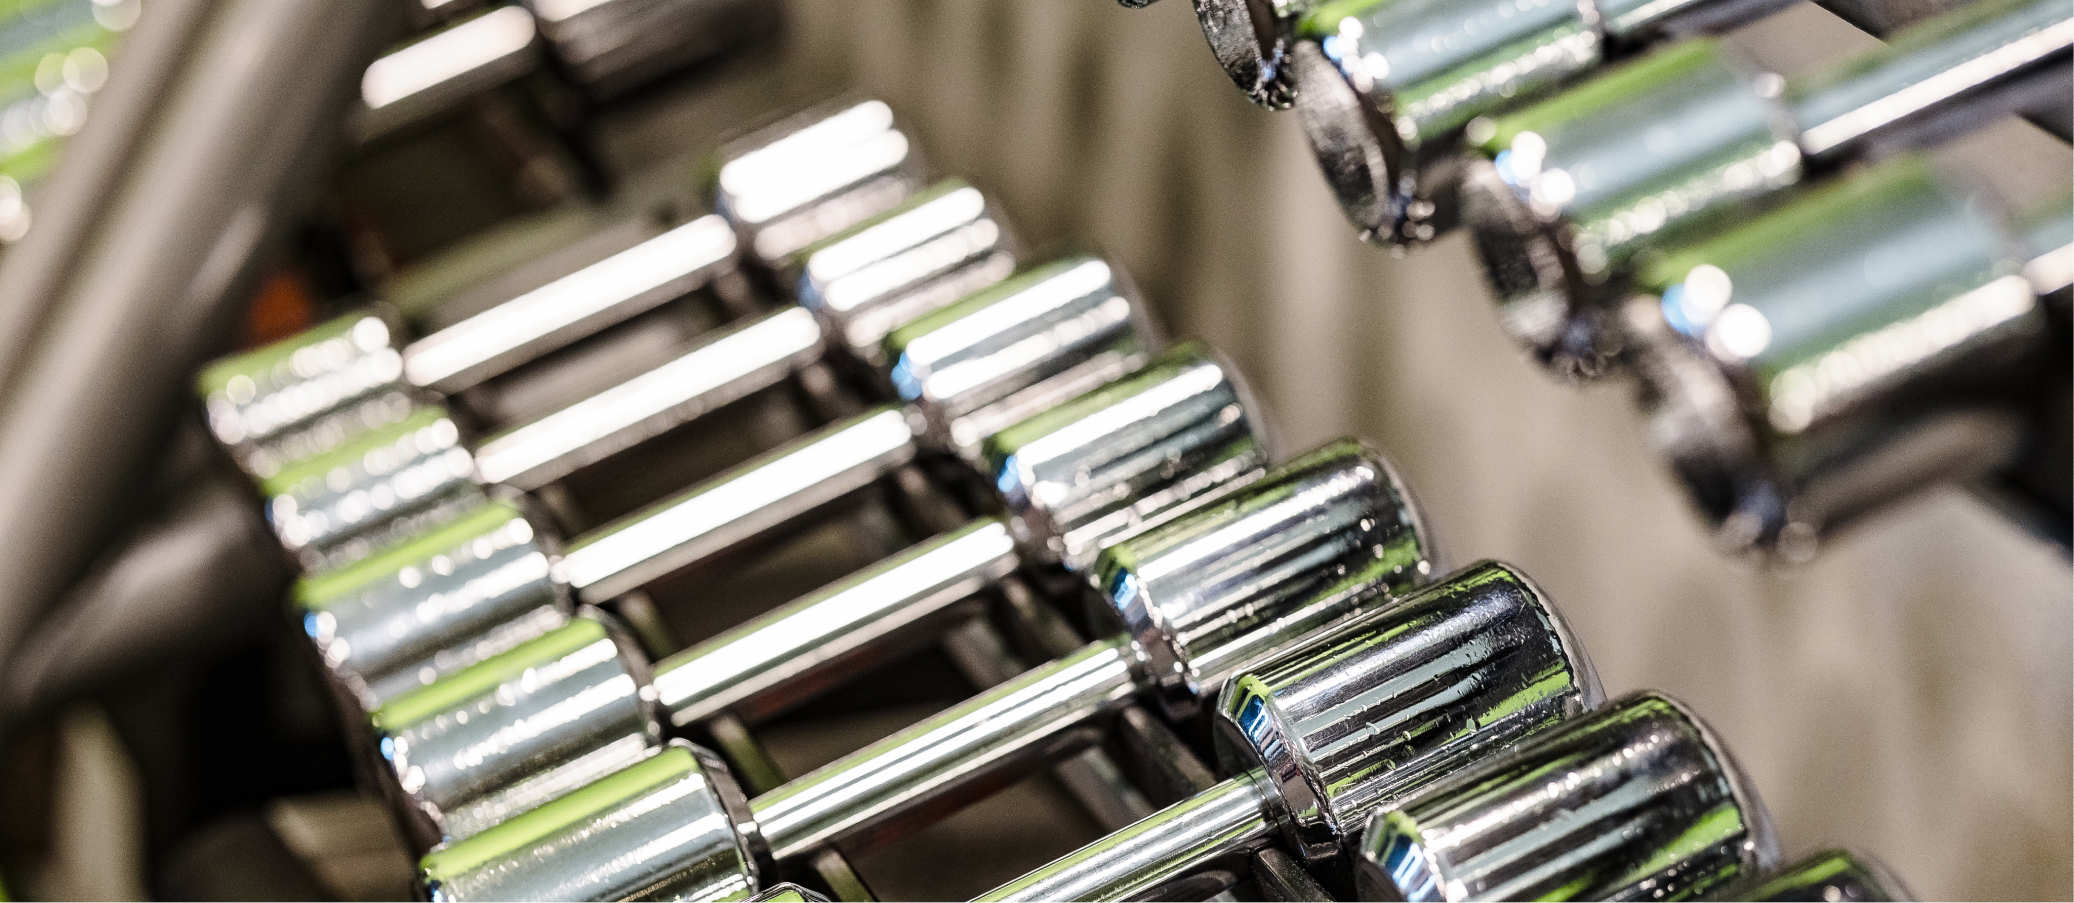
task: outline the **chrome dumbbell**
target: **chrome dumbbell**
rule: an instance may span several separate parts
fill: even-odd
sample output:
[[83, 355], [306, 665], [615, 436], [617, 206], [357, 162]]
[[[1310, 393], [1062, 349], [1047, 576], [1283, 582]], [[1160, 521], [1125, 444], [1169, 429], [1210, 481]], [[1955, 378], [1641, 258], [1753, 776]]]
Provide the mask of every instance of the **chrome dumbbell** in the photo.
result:
[[7, 48], [0, 57], [0, 71], [10, 73], [0, 114], [13, 124], [0, 159], [0, 249], [25, 237], [33, 220], [31, 200], [59, 157], [53, 148], [80, 129], [95, 97], [108, 80], [109, 57], [122, 34], [134, 25], [142, 9], [141, 0], [106, 2], [71, 0], [28, 7], [13, 5], [0, 19], [0, 33], [8, 34]]
[[[522, 5], [495, 5], [488, 9], [456, 16], [379, 57], [364, 74], [356, 126], [363, 139], [386, 135], [440, 115], [464, 101], [549, 68], [591, 97], [609, 97], [679, 68], [724, 54], [759, 35], [774, 31], [779, 16], [768, 5], [747, 0], [596, 0], [574, 3], [563, 0], [528, 0]], [[437, 17], [445, 3], [427, 3], [428, 12]]]
[[1643, 294], [1625, 307], [1648, 439], [1666, 457], [1724, 546], [1801, 558], [1812, 554], [1821, 535], [1870, 509], [1943, 478], [1964, 478], [2003, 465], [2014, 455], [2049, 337], [2039, 291], [2022, 276], [2018, 238], [1991, 212], [1939, 178], [1920, 160], [1899, 160], [1825, 188], [1713, 240], [1667, 251], [1636, 280]]
[[1904, 31], [1881, 49], [1792, 83], [1740, 64], [1728, 48], [1708, 40], [1676, 46], [1547, 102], [1492, 120], [1471, 154], [1460, 200], [1464, 221], [1496, 294], [1505, 328], [1541, 361], [1567, 375], [1583, 377], [1600, 373], [1619, 355], [1618, 306], [1627, 296], [1624, 272], [1640, 249], [1688, 240], [1747, 218], [1798, 186], [1873, 148], [1883, 149], [1952, 137], [2053, 91], [2065, 94], [2074, 47], [2074, 19], [2062, 5], [2044, 0], [1988, 0]]
[[[473, 485], [494, 484], [531, 491], [775, 384], [836, 348], [868, 356], [864, 341], [829, 341], [830, 335], [883, 337], [883, 332], [1006, 276], [1013, 265], [999, 222], [977, 190], [954, 180], [922, 193], [884, 214], [807, 251], [801, 303], [726, 329], [649, 371], [538, 419], [481, 439], [472, 454], [462, 446], [453, 418], [437, 407], [420, 406], [398, 423], [376, 429], [323, 454], [296, 462], [261, 480], [271, 522], [287, 546], [317, 553], [370, 532], [416, 532], [415, 523], [391, 524], [391, 519]], [[1030, 377], [999, 356], [994, 363], [1009, 368], [1001, 384], [973, 388], [977, 393], [1030, 389], [1013, 381]], [[829, 279], [840, 290], [834, 303], [810, 273], [816, 266], [856, 280]]]
[[1103, 720], [1143, 693], [1171, 709], [1192, 709], [1201, 695], [1274, 652], [1307, 643], [1362, 612], [1392, 603], [1400, 590], [1425, 579], [1432, 566], [1417, 515], [1385, 463], [1356, 443], [1341, 441], [1288, 463], [1226, 500], [1105, 551], [1098, 567], [1101, 601], [1093, 611], [1118, 631], [739, 807], [694, 838], [690, 826], [727, 796], [708, 789], [732, 784], [683, 748], [671, 749], [471, 838], [436, 848], [423, 859], [421, 876], [436, 899], [610, 899], [661, 885], [693, 897], [754, 884], [761, 874], [832, 842], [856, 850], [894, 837], [1093, 741]]
[[[1320, 872], [1346, 872], [1341, 850], [1378, 807], [1599, 703], [1602, 695], [1588, 659], [1548, 600], [1515, 569], [1485, 561], [1408, 595], [1402, 602], [1338, 630], [1330, 638], [1256, 668], [1228, 683], [1215, 712], [1220, 763], [1230, 778], [978, 898], [984, 900], [1116, 900], [1160, 897], [1208, 871], [1242, 877], [1251, 852], [1277, 843]], [[1210, 889], [1199, 881], [1188, 885], [1191, 899]]]
[[1884, 864], [1864, 855], [1846, 850], [1831, 849], [1819, 852], [1770, 873], [1742, 881], [1709, 895], [1711, 899], [1805, 903], [1871, 903], [1917, 899]]
[[1472, 120], [1539, 98], [1614, 59], [1666, 37], [1749, 22], [1787, 5], [1779, 0], [1681, 0], [1664, 4], [1633, 0], [1476, 0], [1372, 0], [1322, 6], [1302, 18], [1288, 65], [1297, 86], [1295, 104], [1310, 144], [1344, 212], [1368, 240], [1394, 244], [1423, 242], [1456, 224], [1460, 136]]
[[959, 302], [889, 338], [888, 355], [908, 374], [909, 404], [869, 410], [558, 548], [549, 523], [510, 505], [495, 508], [345, 570], [307, 581], [299, 591], [306, 627], [336, 676], [358, 696], [372, 704], [534, 635], [529, 627], [513, 635], [514, 625], [560, 624], [573, 602], [600, 604], [661, 578], [771, 537], [886, 477], [931, 450], [957, 450], [962, 426], [978, 422], [1005, 425], [1058, 404], [1146, 361], [1153, 345], [1144, 313], [1101, 259], [1082, 256], [1061, 261]]
[[660, 738], [661, 720], [685, 727], [730, 710], [756, 720], [784, 710], [937, 634], [952, 621], [973, 615], [978, 593], [1019, 568], [1085, 570], [1097, 549], [1133, 535], [1260, 476], [1267, 460], [1244, 394], [1231, 373], [1196, 346], [1181, 346], [1133, 375], [1002, 432], [987, 451], [1006, 516], [982, 518], [649, 667], [636, 649], [597, 617], [582, 617], [518, 648], [383, 704], [372, 715], [382, 766], [425, 845], [469, 835], [641, 757]]
[[797, 248], [891, 208], [919, 185], [910, 143], [883, 102], [866, 101], [797, 116], [729, 147], [718, 173], [714, 215], [700, 217], [415, 341], [404, 343], [393, 317], [380, 312], [350, 315], [257, 351], [225, 359], [207, 368], [198, 380], [211, 428], [251, 472], [263, 477], [407, 415], [414, 391], [448, 397], [693, 291], [736, 263], [739, 246]]
[[1640, 693], [1623, 698], [1538, 736], [1513, 750], [1451, 775], [1385, 806], [1372, 817], [1352, 856], [1362, 900], [1442, 901], [1543, 899], [1691, 899], [1761, 871], [1777, 862], [1776, 842], [1762, 801], [1717, 737], [1684, 706], [1656, 693]]

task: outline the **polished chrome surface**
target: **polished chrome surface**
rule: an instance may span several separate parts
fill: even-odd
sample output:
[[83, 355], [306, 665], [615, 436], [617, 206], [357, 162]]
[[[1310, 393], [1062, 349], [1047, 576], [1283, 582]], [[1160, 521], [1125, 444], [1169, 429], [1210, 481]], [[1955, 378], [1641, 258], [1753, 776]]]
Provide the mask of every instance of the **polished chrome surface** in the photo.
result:
[[777, 860], [793, 859], [824, 843], [838, 842], [848, 849], [866, 849], [900, 836], [1000, 784], [1004, 777], [1029, 773], [1051, 759], [1090, 744], [1095, 738], [1087, 731], [1097, 719], [1125, 705], [1138, 690], [1125, 640], [1119, 638], [1092, 642], [1079, 651], [1033, 670], [752, 800], [751, 806], [761, 833]]
[[1763, 806], [1717, 739], [1684, 707], [1660, 695], [1645, 693], [1624, 698], [1541, 736], [1516, 750], [1427, 787], [1377, 813], [1355, 847], [1358, 879], [1366, 899], [1436, 900], [1599, 899], [1690, 899], [1772, 865], [1778, 854]]
[[746, 823], [742, 793], [717, 756], [675, 740], [637, 764], [472, 837], [436, 847], [420, 861], [419, 878], [432, 900], [611, 900], [627, 898], [714, 900], [747, 897], [758, 888], [759, 872], [752, 840], [735, 826]]
[[1570, 0], [1384, 0], [1351, 8], [1327, 6], [1304, 18], [1295, 54], [1296, 106], [1313, 149], [1344, 211], [1366, 238], [1387, 243], [1424, 241], [1453, 224], [1452, 175], [1444, 160], [1454, 134], [1476, 117], [1535, 98], [1602, 61], [1601, 38], [1588, 5]]
[[787, 273], [796, 274], [798, 302], [819, 316], [836, 342], [867, 362], [881, 363], [880, 341], [896, 328], [1006, 278], [1016, 266], [1004, 224], [983, 193], [958, 179], [940, 182], [879, 217], [802, 250], [799, 263]]
[[566, 73], [594, 94], [614, 95], [634, 89], [665, 74], [724, 53], [776, 26], [778, 18], [767, 5], [753, 0], [525, 0], [535, 15], [541, 32]]
[[[1220, 757], [1231, 778], [983, 896], [987, 899], [1138, 899], [1211, 869], [1246, 870], [1245, 854], [1277, 841], [1314, 864], [1332, 860], [1378, 806], [1600, 702], [1600, 689], [1589, 662], [1553, 608], [1525, 578], [1501, 565], [1485, 563], [1461, 572], [1248, 670], [1226, 686], [1217, 716]], [[1386, 596], [1391, 583], [1373, 570], [1345, 580], [1319, 596], [1344, 607], [1344, 598]]]
[[485, 439], [476, 450], [476, 466], [480, 480], [531, 490], [779, 382], [805, 364], [819, 359], [824, 348], [820, 328], [811, 314], [795, 306], [714, 335], [682, 355], [650, 371], [530, 423]]
[[[1406, 596], [1403, 601], [1248, 671], [1228, 684], [1217, 707], [1219, 751], [1227, 770], [1257, 772], [1272, 792], [1291, 852], [1312, 863], [1334, 860], [1378, 807], [1602, 702], [1603, 695], [1588, 657], [1550, 601], [1523, 575], [1506, 565], [1484, 561]], [[1376, 592], [1386, 586], [1369, 579], [1350, 582], [1341, 592]]]
[[213, 434], [226, 445], [236, 447], [261, 443], [321, 415], [401, 385], [402, 358], [392, 341], [393, 325], [379, 313], [352, 313], [258, 350], [223, 359], [207, 367], [197, 379]]
[[828, 903], [829, 898], [799, 885], [789, 882], [782, 882], [766, 888], [748, 899], [749, 903]]
[[920, 187], [919, 166], [907, 135], [898, 125], [890, 108], [880, 100], [830, 104], [791, 117], [726, 146], [714, 191], [716, 212], [726, 217], [745, 238], [746, 250], [767, 264], [777, 262], [815, 242], [848, 229], [895, 206]]
[[1994, 465], [2012, 455], [2018, 412], [2044, 336], [2044, 315], [2030, 284], [2018, 275], [2018, 239], [1978, 204], [1948, 188], [1918, 160], [1900, 160], [1815, 193], [1719, 238], [1669, 254], [1638, 277], [1648, 294], [1628, 306], [1627, 326], [1642, 344], [1636, 363], [1650, 438], [1681, 478], [1724, 545], [1800, 558], [1812, 554], [1823, 532], [1937, 479], [1959, 477]]
[[1816, 853], [1764, 875], [1742, 881], [1709, 896], [1714, 900], [1772, 901], [1776, 903], [1875, 903], [1918, 899], [1885, 865], [1870, 857], [1848, 850], [1832, 849]]
[[410, 383], [450, 393], [471, 386], [527, 360], [681, 296], [733, 265], [737, 241], [733, 229], [720, 216], [707, 214], [407, 345], [403, 351], [403, 373]]
[[1021, 560], [1006, 523], [990, 517], [919, 545], [895, 557], [658, 662], [654, 678], [660, 702], [676, 724], [687, 725], [730, 710], [755, 720], [777, 713], [820, 689], [829, 673], [862, 671], [898, 652], [896, 639], [971, 612], [978, 591], [1016, 570]]
[[2069, 288], [2074, 285], [2074, 195], [2064, 195], [2035, 205], [2023, 212], [2021, 226], [2023, 233], [2023, 274], [2040, 297], [2056, 299], [2061, 308], [2066, 307]]
[[1686, 237], [1733, 214], [1731, 207], [1799, 182], [1802, 164], [1786, 111], [1777, 100], [1777, 82], [1751, 72], [1722, 45], [1702, 39], [1674, 47], [1573, 91], [1491, 123], [1461, 188], [1463, 218], [1498, 300], [1503, 328], [1544, 364], [1571, 378], [1598, 375], [1619, 352], [1619, 332], [1608, 322], [1624, 288], [1611, 274], [1647, 245]]
[[1312, 607], [1310, 596], [1353, 573], [1385, 582], [1393, 593], [1426, 581], [1433, 570], [1430, 536], [1401, 480], [1380, 456], [1360, 443], [1341, 439], [1281, 466], [1227, 499], [1105, 550], [1096, 568], [1096, 582], [1103, 592], [1093, 614], [1098, 623], [1115, 624], [1128, 639], [1134, 665], [1165, 707], [1184, 714], [1241, 667], [1359, 610], [1362, 599], [1339, 597], [1331, 604]]
[[974, 458], [979, 444], [996, 431], [1101, 386], [1143, 365], [1159, 341], [1141, 302], [1120, 284], [1119, 274], [1104, 260], [1083, 254], [1047, 264], [906, 323], [884, 336], [883, 358], [891, 362], [889, 373], [895, 392], [921, 414], [931, 443]]
[[643, 657], [622, 634], [591, 613], [526, 643], [382, 705], [371, 717], [380, 754], [387, 766], [385, 777], [441, 840], [467, 836], [631, 764], [662, 739]]
[[425, 406], [399, 422], [367, 433], [329, 453], [290, 464], [261, 482], [261, 491], [267, 502], [266, 516], [284, 545], [292, 550], [324, 549], [397, 516], [433, 504], [443, 496], [472, 486], [473, 460], [462, 444], [459, 428], [443, 409]]
[[[434, 530], [341, 569], [301, 578], [294, 593], [303, 626], [326, 664], [370, 709], [401, 691], [426, 683], [557, 625], [568, 605], [548, 576], [551, 547], [534, 523], [514, 504], [498, 500]], [[513, 626], [483, 644], [463, 645], [469, 638], [483, 636], [504, 625]], [[538, 618], [528, 613], [546, 609]]]
[[577, 540], [554, 566], [555, 577], [566, 582], [582, 601], [602, 602], [753, 539], [865, 487], [916, 456], [916, 429], [905, 412], [895, 408], [880, 408], [818, 432]]
[[518, 6], [501, 6], [396, 49], [371, 63], [363, 74], [360, 87], [361, 105], [356, 129], [363, 138], [377, 136], [446, 109], [468, 97], [514, 79], [540, 66], [536, 45], [538, 26], [533, 16]]
[[1194, 8], [1200, 25], [1214, 55], [1235, 84], [1253, 102], [1274, 109], [1288, 108], [1295, 88], [1285, 69], [1295, 23], [1306, 13], [1321, 4], [1321, 0], [1194, 0]]
[[1180, 801], [974, 899], [982, 901], [1109, 900], [1144, 899], [1177, 878], [1214, 869], [1243, 872], [1247, 855], [1274, 842], [1279, 832], [1269, 790], [1261, 783], [1259, 774], [1242, 774]]
[[1791, 87], [1789, 95], [1804, 152], [1819, 161], [1843, 156], [1873, 143], [1895, 143], [1895, 132], [1950, 129], [1938, 120], [1982, 121], [2023, 104], [2009, 102], [2046, 94], [2067, 97], [2070, 54], [2074, 54], [2074, 16], [2065, 5], [2045, 0], [2022, 2], [1981, 2], [1895, 35], [1891, 44], [1854, 63]]
[[1708, 235], [1749, 216], [1802, 180], [1805, 166], [1830, 166], [1875, 144], [1884, 147], [1946, 136], [1983, 121], [2050, 81], [2062, 89], [2074, 22], [2059, 3], [2033, 1], [1980, 3], [1898, 35], [1894, 44], [1790, 85], [1739, 62], [1720, 46], [1703, 40], [1676, 47], [1566, 94], [1487, 124], [1480, 136], [1481, 155], [1464, 178], [1462, 209], [1501, 305], [1501, 322], [1538, 360], [1568, 376], [1593, 376], [1617, 362], [1622, 339], [1614, 313], [1627, 288], [1617, 276], [1640, 249]]
[[1140, 371], [992, 435], [983, 445], [986, 468], [1010, 515], [1009, 525], [1031, 561], [1056, 562], [1075, 572], [1089, 569], [1105, 546], [1160, 525], [1259, 478], [1272, 454], [1260, 411], [1234, 369], [1199, 344], [1188, 343], [1169, 350]]

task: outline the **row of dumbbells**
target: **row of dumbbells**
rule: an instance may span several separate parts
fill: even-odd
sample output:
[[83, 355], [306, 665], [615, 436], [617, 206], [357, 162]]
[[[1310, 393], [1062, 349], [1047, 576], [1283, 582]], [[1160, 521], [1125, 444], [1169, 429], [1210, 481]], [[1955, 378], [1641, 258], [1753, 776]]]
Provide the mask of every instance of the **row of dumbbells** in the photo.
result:
[[[864, 102], [821, 110], [754, 135], [724, 152], [713, 214], [441, 332], [402, 344], [398, 322], [362, 314], [213, 368], [203, 379], [212, 427], [263, 484], [276, 532], [311, 565], [295, 604], [384, 789], [421, 847], [424, 887], [439, 899], [610, 899], [631, 896], [729, 897], [769, 889], [819, 850], [881, 844], [1094, 742], [1132, 704], [1214, 724], [1223, 781], [1007, 887], [997, 897], [1116, 897], [1213, 885], [1261, 847], [1279, 847], [1336, 890], [1430, 898], [1720, 893], [1776, 864], [1762, 808], [1718, 741], [1678, 703], [1647, 693], [1604, 704], [1587, 659], [1545, 597], [1514, 569], [1487, 561], [1444, 576], [1411, 497], [1380, 455], [1348, 440], [1275, 464], [1257, 412], [1231, 367], [1191, 343], [1165, 349], [1113, 264], [1083, 253], [1020, 269], [999, 217], [972, 186], [918, 180], [909, 142], [883, 104]], [[1098, 639], [908, 729], [751, 800], [723, 760], [684, 739], [721, 712], [753, 722], [774, 716], [971, 617], [989, 588], [1026, 580], [1064, 601], [1086, 599]], [[604, 606], [672, 573], [718, 565], [878, 482], [918, 473], [979, 491], [969, 520], [820, 591], [657, 662]], [[805, 368], [838, 359], [898, 402], [860, 412], [623, 519], [561, 542], [553, 506], [523, 496]], [[759, 269], [790, 290], [785, 307], [722, 330], [654, 371], [535, 422], [464, 439], [460, 391], [663, 303], [728, 268]], [[1876, 869], [1830, 858], [1815, 870], [1893, 894]]]
[[1371, 241], [1409, 248], [1461, 227], [1482, 261], [1504, 329], [1549, 370], [1576, 381], [1622, 372], [1637, 380], [1649, 440], [1667, 456], [1724, 546], [1806, 557], [1832, 528], [1935, 480], [1970, 480], [2003, 467], [2065, 514], [2065, 389], [2068, 282], [2074, 278], [2074, 202], [2063, 196], [2024, 199], [2011, 217], [1961, 177], [1900, 153], [1950, 140], [2016, 111], [2066, 110], [2074, 23], [2065, 4], [2043, 0], [1979, 0], [1891, 36], [1887, 46], [1805, 77], [1784, 80], [1710, 37], [1780, 11], [1790, 0], [1681, 0], [1670, 2], [1523, 0], [1197, 0], [1194, 5], [1213, 51], [1237, 84], [1258, 104], [1296, 110], [1326, 178], [1350, 220]]
[[[774, 30], [778, 5], [758, 0], [530, 0], [521, 4], [458, 0], [404, 0], [415, 34], [371, 64], [362, 79], [354, 131], [362, 141], [399, 133], [435, 120], [462, 105], [529, 78], [553, 84], [547, 94], [568, 94], [588, 103], [612, 99], [679, 70], [714, 59]], [[31, 226], [33, 195], [57, 158], [57, 145], [81, 127], [123, 35], [144, 14], [145, 0], [60, 0], [0, 16], [0, 71], [19, 81], [0, 85], [0, 246], [20, 239]], [[579, 162], [587, 157], [581, 147], [567, 149]]]

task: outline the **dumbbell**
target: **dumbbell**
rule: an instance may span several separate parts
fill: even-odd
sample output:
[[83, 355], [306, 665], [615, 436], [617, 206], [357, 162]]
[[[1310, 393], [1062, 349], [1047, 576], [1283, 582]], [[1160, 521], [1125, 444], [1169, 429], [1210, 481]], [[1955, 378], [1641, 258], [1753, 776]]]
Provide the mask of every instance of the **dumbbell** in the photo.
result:
[[133, 25], [141, 9], [140, 0], [69, 0], [32, 6], [12, 5], [0, 23], [1, 71], [7, 72], [11, 81], [0, 85], [0, 114], [9, 125], [4, 145], [0, 145], [0, 249], [26, 236], [33, 219], [31, 198], [58, 158], [58, 144], [81, 128], [94, 96], [107, 83], [109, 55], [123, 33]]
[[1369, 0], [1320, 6], [1300, 20], [1288, 67], [1296, 85], [1295, 106], [1313, 151], [1345, 214], [1368, 240], [1389, 244], [1419, 244], [1456, 225], [1460, 137], [1473, 120], [1537, 99], [1610, 61], [1662, 39], [1746, 23], [1786, 6], [1785, 0], [1680, 0], [1663, 4], [1634, 0]]
[[1723, 546], [1799, 559], [1812, 555], [1821, 536], [1862, 513], [1940, 479], [1974, 476], [2006, 463], [2015, 453], [2051, 337], [2037, 288], [2018, 273], [2025, 261], [2017, 235], [1983, 202], [1942, 179], [1922, 159], [1904, 158], [1822, 188], [1734, 230], [1692, 246], [1668, 248], [1636, 277], [1640, 295], [1623, 308], [1648, 440], [1668, 461]]
[[1361, 899], [1402, 901], [1692, 899], [1773, 866], [1778, 858], [1774, 833], [1760, 797], [1717, 736], [1682, 704], [1647, 691], [1625, 697], [1539, 735], [1513, 750], [1427, 785], [1375, 812], [1355, 845], [1352, 858]]
[[307, 581], [297, 592], [307, 630], [340, 682], [369, 705], [534, 635], [531, 624], [559, 625], [574, 602], [601, 604], [658, 578], [755, 544], [812, 517], [930, 452], [960, 450], [977, 424], [988, 434], [1123, 374], [1148, 360], [1154, 339], [1145, 313], [1104, 260], [1080, 255], [1055, 262], [934, 312], [887, 336], [886, 355], [894, 361], [904, 406], [881, 406], [819, 431], [633, 515], [590, 532], [562, 549], [551, 540], [551, 523], [507, 502], [343, 571]]
[[1169, 898], [1179, 883], [1213, 870], [1223, 875], [1243, 875], [1250, 854], [1276, 843], [1319, 871], [1346, 871], [1341, 849], [1380, 806], [1600, 703], [1602, 694], [1588, 658], [1550, 602], [1517, 569], [1485, 561], [1406, 596], [1403, 602], [1335, 632], [1330, 638], [1263, 664], [1226, 684], [1215, 713], [1218, 759], [1228, 779], [983, 895], [980, 900], [1108, 900]]
[[1833, 849], [1818, 852], [1768, 874], [1748, 879], [1710, 895], [1710, 899], [1788, 903], [1876, 903], [1880, 901], [1903, 901], [1917, 899], [1901, 880], [1883, 864], [1873, 858], [1847, 850]]
[[1541, 362], [1571, 377], [1593, 377], [1618, 360], [1617, 308], [1628, 290], [1622, 277], [1636, 254], [1649, 245], [1686, 241], [1741, 220], [1866, 151], [1953, 137], [2051, 93], [2066, 94], [2074, 24], [2065, 5], [2047, 0], [1985, 0], [1900, 33], [1886, 46], [1806, 79], [1787, 81], [1742, 64], [1727, 47], [1707, 39], [1678, 45], [1535, 106], [1494, 119], [1470, 155], [1461, 190], [1462, 217], [1494, 290], [1506, 330]]
[[[1139, 533], [1260, 477], [1268, 458], [1246, 395], [1232, 372], [1196, 345], [1183, 345], [1130, 376], [996, 434], [985, 455], [1005, 516], [981, 518], [658, 663], [653, 669], [607, 618], [581, 617], [520, 647], [382, 704], [372, 715], [384, 779], [390, 779], [414, 832], [427, 844], [466, 836], [638, 758], [660, 740], [658, 717], [683, 728], [729, 710], [760, 721], [895, 657], [975, 612], [979, 592], [1019, 569], [1085, 571], [1098, 549]], [[535, 730], [545, 712], [563, 712]]]
[[1225, 500], [1105, 550], [1097, 566], [1098, 598], [1090, 612], [1115, 632], [745, 804], [725, 803], [740, 796], [722, 768], [676, 746], [477, 835], [432, 849], [421, 862], [421, 877], [435, 899], [614, 899], [658, 887], [696, 898], [751, 884], [826, 843], [853, 850], [892, 839], [1094, 741], [1104, 718], [1144, 695], [1174, 714], [1189, 711], [1230, 676], [1280, 650], [1311, 641], [1361, 613], [1392, 604], [1402, 590], [1427, 579], [1432, 560], [1417, 514], [1387, 464], [1358, 443], [1342, 440], [1282, 465]]
[[[484, 438], [471, 454], [461, 446], [459, 429], [443, 409], [421, 407], [402, 420], [260, 480], [271, 523], [289, 548], [322, 550], [371, 531], [416, 532], [416, 523], [390, 524], [390, 518], [438, 501], [467, 484], [493, 484], [531, 491], [779, 382], [837, 349], [860, 357], [876, 355], [876, 342], [887, 330], [1000, 280], [1014, 267], [998, 217], [977, 190], [953, 179], [916, 195], [896, 208], [806, 251], [798, 304], [717, 332], [673, 360], [541, 418]], [[1036, 388], [1011, 382], [1055, 376], [1022, 372], [1006, 356], [988, 359], [1006, 369], [1001, 384], [976, 387], [972, 405], [1000, 403], [999, 395]], [[1098, 261], [1078, 281], [1088, 293], [1103, 290], [1110, 274]], [[1055, 388], [1072, 381], [1063, 377], [1045, 384]], [[985, 327], [966, 324], [965, 334]]]
[[458, 103], [547, 68], [550, 57], [556, 73], [594, 98], [616, 95], [667, 72], [733, 49], [759, 33], [773, 31], [779, 17], [768, 5], [750, 0], [529, 0], [523, 5], [499, 5], [445, 22], [379, 57], [364, 74], [356, 126], [364, 139], [388, 134], [448, 111]]
[[919, 185], [908, 140], [883, 102], [865, 101], [796, 116], [724, 149], [716, 187], [715, 214], [699, 217], [605, 259], [410, 343], [402, 344], [393, 318], [382, 311], [347, 315], [291, 339], [213, 364], [198, 379], [212, 432], [261, 478], [405, 415], [414, 391], [447, 397], [681, 296], [735, 264], [739, 246], [799, 248], [893, 207]]

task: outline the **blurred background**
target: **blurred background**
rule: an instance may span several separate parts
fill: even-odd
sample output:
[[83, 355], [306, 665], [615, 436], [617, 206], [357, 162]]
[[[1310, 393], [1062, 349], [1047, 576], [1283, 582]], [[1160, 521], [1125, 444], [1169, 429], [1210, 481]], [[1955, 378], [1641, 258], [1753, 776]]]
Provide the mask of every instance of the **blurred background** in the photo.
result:
[[[1327, 192], [1294, 117], [1249, 105], [1210, 56], [1187, 0], [1127, 11], [1108, 0], [798, 0], [782, 3], [776, 31], [745, 38], [723, 56], [585, 111], [584, 159], [569, 159], [553, 104], [476, 103], [460, 125], [387, 137], [365, 116], [317, 163], [327, 175], [272, 265], [246, 295], [258, 301], [221, 331], [220, 350], [285, 334], [371, 286], [400, 305], [452, 295], [453, 271], [534, 255], [669, 193], [704, 147], [743, 124], [843, 92], [884, 98], [919, 136], [930, 165], [993, 192], [1030, 247], [1088, 240], [1122, 263], [1175, 337], [1202, 338], [1234, 359], [1266, 406], [1286, 451], [1346, 433], [1369, 438], [1399, 463], [1457, 563], [1491, 556], [1521, 565], [1561, 604], [1592, 653], [1609, 694], [1657, 687], [1689, 702], [1729, 741], [1765, 795], [1789, 853], [1840, 844], [1876, 852], [1927, 899], [2064, 899], [2074, 895], [2074, 580], [2065, 554], [1959, 488], [1937, 488], [1848, 530], [1807, 565], [1781, 566], [1722, 555], [1643, 439], [1624, 384], [1577, 390], [1544, 377], [1498, 330], [1491, 301], [1460, 235], [1402, 256], [1360, 242]], [[271, 831], [334, 897], [397, 893], [399, 857], [355, 806], [319, 701], [267, 689], [299, 678], [270, 627], [238, 626], [188, 655], [146, 661], [86, 688], [19, 703], [0, 808], [0, 873], [12, 895], [57, 899], [180, 897], [196, 869], [238, 847], [238, 832]], [[37, 193], [80, 105], [126, 64], [117, 38], [150, 23], [161, 0], [13, 0], [15, 20], [0, 16], [0, 56], [30, 76], [0, 118], [0, 239], [48, 226]], [[2066, 189], [2071, 163], [2067, 145], [2013, 118], [1943, 152], [2013, 199]], [[1751, 56], [1788, 75], [1875, 45], [1875, 39], [1806, 2], [1731, 36]], [[32, 43], [17, 23], [62, 7], [78, 15], [36, 27], [99, 29], [49, 71], [4, 54]], [[276, 738], [244, 757], [224, 752], [267, 706]], [[247, 697], [207, 723], [184, 698]], [[1010, 829], [981, 818], [965, 828], [974, 845]], [[806, 738], [840, 730], [839, 718], [776, 732]], [[274, 617], [270, 608], [222, 615], [228, 624]], [[177, 731], [177, 749], [142, 738]], [[893, 856], [880, 869], [928, 868]]]

